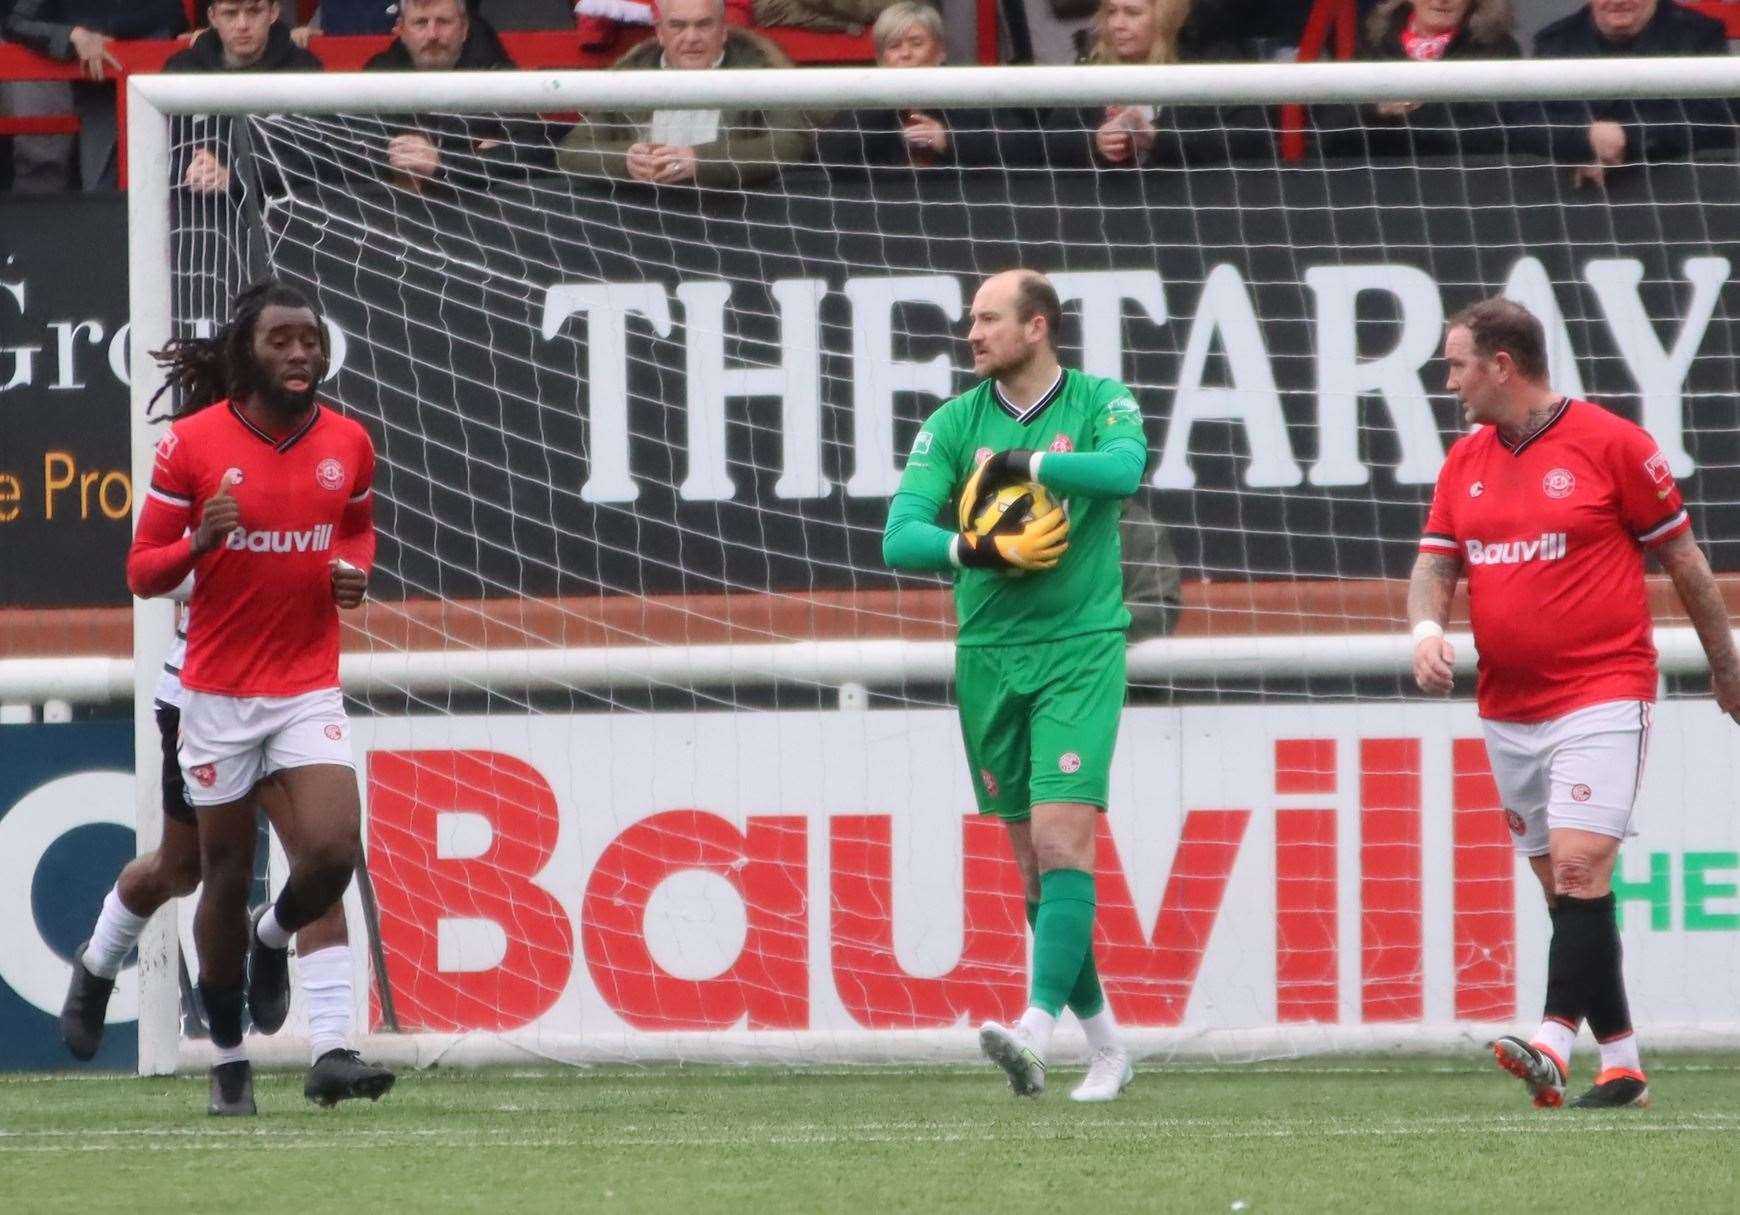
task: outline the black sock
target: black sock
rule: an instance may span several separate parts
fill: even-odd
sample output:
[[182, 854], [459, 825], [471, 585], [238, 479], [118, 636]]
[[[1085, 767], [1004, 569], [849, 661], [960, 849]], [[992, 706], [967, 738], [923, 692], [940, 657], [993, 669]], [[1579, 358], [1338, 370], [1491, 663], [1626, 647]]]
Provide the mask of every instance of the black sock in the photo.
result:
[[1544, 1016], [1565, 1022], [1575, 1031], [1581, 1024], [1585, 1014], [1580, 958], [1581, 952], [1565, 906], [1568, 900], [1560, 896], [1550, 907], [1549, 912], [1552, 923], [1552, 932], [1549, 944]]
[[1632, 1028], [1622, 969], [1622, 944], [1617, 923], [1615, 896], [1610, 893], [1593, 899], [1561, 898], [1561, 904], [1569, 905], [1580, 923], [1577, 932], [1582, 951], [1581, 978], [1584, 1014], [1597, 1041], [1608, 1041], [1631, 1032]]
[[219, 1048], [232, 1049], [241, 1044], [243, 1034], [242, 1025], [244, 994], [242, 986], [216, 987], [202, 981], [199, 988], [212, 1043]]

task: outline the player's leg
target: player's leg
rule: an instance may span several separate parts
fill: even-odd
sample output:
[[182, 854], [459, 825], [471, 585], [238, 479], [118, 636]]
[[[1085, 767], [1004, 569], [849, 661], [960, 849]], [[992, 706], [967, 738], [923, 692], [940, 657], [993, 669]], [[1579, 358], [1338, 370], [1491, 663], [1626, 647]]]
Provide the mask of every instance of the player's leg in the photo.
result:
[[254, 720], [255, 701], [189, 691], [182, 708], [178, 755], [189, 801], [197, 813], [202, 887], [194, 918], [194, 934], [199, 966], [199, 990], [216, 1058], [211, 1074], [210, 1114], [230, 1116], [254, 1114], [251, 1068], [242, 1045], [243, 983], [248, 941], [247, 900], [252, 885], [256, 844], [255, 787], [264, 773], [259, 729]]
[[[1021, 871], [1029, 905], [1037, 906], [1040, 884], [1029, 831], [1029, 699], [1013, 684], [1006, 647], [956, 647], [956, 695], [965, 751], [980, 814], [996, 814], [1008, 829], [1017, 865]], [[1003, 1069], [1016, 1096], [1035, 1096], [1044, 1088], [1044, 1060], [1030, 1049], [1015, 1029], [994, 1020], [981, 1025], [980, 1039], [982, 1051]]]
[[[1120, 1043], [1115, 1020], [1112, 1016], [1101, 987], [1093, 952], [1090, 948], [1065, 1005], [1078, 1019], [1092, 1051], [1119, 1047]], [[1023, 881], [1026, 920], [1030, 931], [1036, 927], [1041, 891], [1039, 869], [1033, 846], [1030, 820], [1007, 820], [1005, 824], [1013, 855]]]
[[[1545, 903], [1554, 922], [1553, 940], [1558, 940], [1556, 901], [1553, 890], [1546, 815], [1550, 786], [1543, 728], [1539, 725], [1484, 721], [1488, 759], [1518, 855], [1526, 857], [1542, 886]], [[1536, 1107], [1555, 1107], [1563, 1103], [1572, 1047], [1583, 1014], [1562, 959], [1556, 965], [1553, 947], [1549, 945], [1548, 973], [1542, 1020], [1531, 1038], [1504, 1034], [1488, 1045], [1501, 1069], [1524, 1082]]]
[[1031, 664], [1033, 687], [1028, 762], [1032, 809], [1029, 829], [1040, 897], [1033, 919], [1035, 940], [1029, 1004], [1017, 1027], [1025, 1045], [1043, 1062], [1058, 1015], [1072, 1000], [1095, 1049], [1088, 1080], [1071, 1095], [1081, 1101], [1114, 1099], [1133, 1078], [1091, 960], [1096, 897], [1093, 876], [1099, 816], [1106, 802], [1110, 766], [1124, 694], [1124, 640], [1120, 632], [1073, 639], [1022, 652], [1020, 661]]
[[198, 987], [216, 1057], [211, 1074], [210, 1114], [241, 1117], [255, 1113], [250, 1064], [242, 1044], [244, 977], [248, 935], [247, 898], [252, 885], [257, 834], [252, 792], [231, 801], [198, 807], [202, 887], [194, 918], [194, 936], [199, 965]]
[[1569, 716], [1553, 757], [1553, 791], [1548, 814], [1557, 909], [1555, 936], [1565, 935], [1569, 968], [1590, 1027], [1600, 1048], [1601, 1066], [1592, 1087], [1572, 1104], [1585, 1109], [1648, 1105], [1649, 1093], [1630, 1016], [1623, 976], [1623, 954], [1611, 879], [1623, 839], [1635, 832], [1633, 814], [1646, 752], [1651, 706], [1637, 701], [1593, 706]]
[[[308, 1011], [311, 1063], [303, 1084], [306, 1098], [326, 1107], [357, 1096], [378, 1099], [390, 1089], [396, 1079], [390, 1070], [362, 1060], [353, 1043], [354, 1011], [353, 965], [342, 897], [313, 922], [296, 933], [296, 966]], [[282, 774], [276, 774], [260, 784], [261, 803], [293, 865], [308, 844], [299, 833], [307, 826], [291, 810]]]
[[277, 828], [290, 860], [289, 875], [276, 900], [256, 914], [250, 946], [248, 997], [250, 1011], [262, 1032], [273, 1033], [282, 1025], [289, 1008], [288, 948], [292, 937], [321, 918], [339, 900], [350, 883], [360, 852], [360, 802], [349, 744], [349, 725], [338, 690], [331, 689], [286, 699], [276, 707], [274, 728], [266, 742], [266, 766], [279, 791]]
[[168, 900], [191, 894], [198, 885], [200, 873], [196, 819], [187, 800], [176, 751], [180, 710], [160, 703], [156, 711], [162, 750], [161, 790], [162, 836], [157, 848], [129, 861], [106, 897], [90, 938], [74, 951], [69, 989], [60, 1016], [61, 1036], [75, 1059], [93, 1058], [101, 1043], [108, 1004], [119, 969], [152, 915]]

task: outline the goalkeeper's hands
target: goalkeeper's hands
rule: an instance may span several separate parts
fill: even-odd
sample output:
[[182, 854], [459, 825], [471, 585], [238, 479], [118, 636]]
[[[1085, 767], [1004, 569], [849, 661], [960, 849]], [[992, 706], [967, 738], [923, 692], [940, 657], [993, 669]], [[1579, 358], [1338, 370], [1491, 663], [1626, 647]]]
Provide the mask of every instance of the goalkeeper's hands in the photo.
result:
[[962, 568], [980, 568], [1001, 570], [1040, 571], [1054, 569], [1067, 547], [1070, 524], [1060, 504], [1047, 513], [1025, 524], [1020, 521], [1030, 502], [1025, 496], [1011, 505], [1009, 510], [993, 529], [983, 536], [964, 530], [960, 535], [955, 554]]
[[1007, 449], [989, 457], [975, 469], [962, 490], [958, 504], [959, 531], [964, 534], [972, 533], [972, 523], [980, 504], [987, 496], [1006, 485], [1024, 483], [1031, 479], [1031, 464], [1034, 451], [1025, 449]]

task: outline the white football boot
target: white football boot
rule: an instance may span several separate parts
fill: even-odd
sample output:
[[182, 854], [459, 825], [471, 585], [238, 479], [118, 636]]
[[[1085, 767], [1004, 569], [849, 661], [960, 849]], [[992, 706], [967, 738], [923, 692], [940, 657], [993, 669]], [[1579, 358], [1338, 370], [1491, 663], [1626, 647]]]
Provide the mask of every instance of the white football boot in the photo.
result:
[[1003, 1069], [1015, 1096], [1038, 1096], [1045, 1087], [1046, 1064], [1031, 1045], [1027, 1035], [1019, 1026], [1007, 1027], [994, 1021], [987, 1021], [981, 1027], [979, 1037], [982, 1052]]
[[1086, 1103], [1108, 1102], [1117, 1099], [1135, 1078], [1128, 1053], [1120, 1047], [1102, 1047], [1094, 1052], [1089, 1068], [1083, 1080], [1070, 1094], [1071, 1100]]

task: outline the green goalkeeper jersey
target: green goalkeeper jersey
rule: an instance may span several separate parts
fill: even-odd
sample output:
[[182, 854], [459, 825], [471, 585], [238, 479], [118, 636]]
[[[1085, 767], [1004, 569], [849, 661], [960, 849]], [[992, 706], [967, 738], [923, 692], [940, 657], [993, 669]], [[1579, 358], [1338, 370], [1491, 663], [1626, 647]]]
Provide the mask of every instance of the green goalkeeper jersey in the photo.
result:
[[[1139, 407], [1128, 389], [1116, 381], [1065, 369], [1050, 392], [1023, 412], [1007, 402], [991, 379], [944, 403], [916, 434], [884, 534], [884, 558], [897, 569], [953, 570], [959, 646], [1025, 645], [1127, 627], [1130, 617], [1124, 605], [1118, 529], [1124, 499], [1138, 488], [1148, 452]], [[1042, 451], [1037, 480], [1064, 504], [1071, 524], [1067, 551], [1054, 569], [1023, 574], [955, 566], [953, 555], [955, 500], [979, 461], [1005, 448]], [[949, 527], [936, 525], [945, 506], [949, 512]]]

